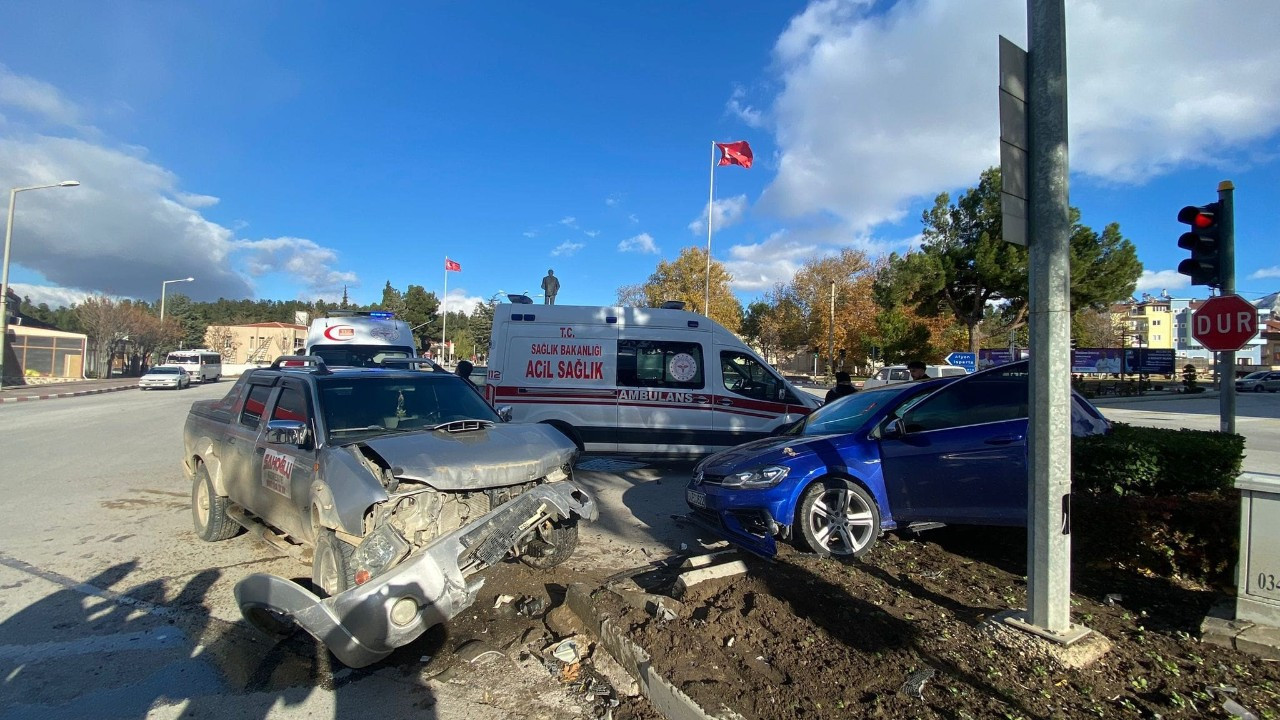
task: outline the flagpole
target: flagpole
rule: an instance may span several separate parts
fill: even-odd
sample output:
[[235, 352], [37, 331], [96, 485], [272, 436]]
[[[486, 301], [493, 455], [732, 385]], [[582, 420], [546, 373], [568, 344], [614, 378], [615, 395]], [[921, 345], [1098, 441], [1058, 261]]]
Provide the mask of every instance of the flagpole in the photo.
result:
[[447, 326], [447, 296], [448, 266], [449, 259], [446, 255], [446, 260], [444, 274], [444, 294], [442, 298], [442, 331], [441, 354], [441, 362], [447, 362], [447, 347], [445, 343], [445, 334]]
[[711, 147], [710, 180], [707, 227], [708, 232], [706, 273], [704, 307], [704, 315], [710, 319], [710, 306], [709, 302], [711, 257], [712, 225], [714, 190], [714, 175], [716, 164], [716, 143], [712, 140]]

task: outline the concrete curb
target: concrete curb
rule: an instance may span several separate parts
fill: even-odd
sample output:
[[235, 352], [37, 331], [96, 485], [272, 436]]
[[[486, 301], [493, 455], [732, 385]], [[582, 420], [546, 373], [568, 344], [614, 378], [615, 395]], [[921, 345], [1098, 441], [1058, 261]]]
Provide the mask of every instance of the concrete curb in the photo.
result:
[[591, 589], [586, 585], [580, 583], [569, 586], [565, 602], [599, 640], [600, 644], [639, 684], [641, 691], [658, 712], [669, 720], [728, 720], [742, 717], [730, 710], [718, 714], [710, 714], [689, 697], [664, 678], [652, 667], [650, 654], [628, 638], [612, 619], [602, 615], [591, 598]]
[[1203, 393], [1192, 394], [1180, 393], [1169, 393], [1138, 396], [1126, 396], [1089, 399], [1091, 403], [1100, 408], [1116, 405], [1121, 405], [1133, 403], [1155, 402], [1173, 400], [1208, 399], [1217, 399], [1220, 394], [1216, 391], [1207, 391]]
[[105, 388], [36, 395], [26, 395], [15, 397], [0, 397], [0, 404], [72, 397], [92, 395], [139, 388], [138, 384], [132, 384]]

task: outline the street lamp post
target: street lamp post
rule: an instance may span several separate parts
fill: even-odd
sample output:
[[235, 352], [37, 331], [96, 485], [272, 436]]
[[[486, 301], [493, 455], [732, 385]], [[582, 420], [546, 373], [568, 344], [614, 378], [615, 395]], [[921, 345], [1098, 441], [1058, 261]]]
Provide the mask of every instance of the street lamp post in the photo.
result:
[[182, 282], [190, 282], [194, 281], [194, 276], [182, 279], [162, 281], [162, 294], [160, 310], [160, 320], [162, 324], [165, 316], [165, 302], [167, 286], [168, 284]]
[[12, 231], [14, 223], [16, 198], [17, 193], [25, 191], [42, 189], [79, 186], [79, 181], [69, 180], [54, 184], [36, 186], [11, 188], [3, 255], [3, 264], [0, 270], [0, 386], [3, 382], [8, 325], [8, 299], [9, 285], [8, 281], [10, 258]]

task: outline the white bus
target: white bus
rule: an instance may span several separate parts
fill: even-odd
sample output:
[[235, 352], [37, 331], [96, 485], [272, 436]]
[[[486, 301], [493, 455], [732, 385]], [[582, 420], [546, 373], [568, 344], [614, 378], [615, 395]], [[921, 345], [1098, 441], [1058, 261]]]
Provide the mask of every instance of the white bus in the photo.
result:
[[217, 352], [207, 349], [174, 350], [167, 355], [165, 364], [180, 366], [186, 369], [191, 376], [193, 381], [203, 382], [220, 380], [222, 373], [222, 356]]

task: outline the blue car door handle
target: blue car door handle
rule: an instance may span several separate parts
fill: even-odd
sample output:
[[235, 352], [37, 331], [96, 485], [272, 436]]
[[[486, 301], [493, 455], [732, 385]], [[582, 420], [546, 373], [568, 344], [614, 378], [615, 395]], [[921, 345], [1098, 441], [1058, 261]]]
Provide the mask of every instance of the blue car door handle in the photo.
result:
[[1022, 435], [1004, 435], [989, 438], [985, 440], [985, 443], [991, 445], [1000, 445], [1009, 444], [1021, 441], [1024, 439]]

